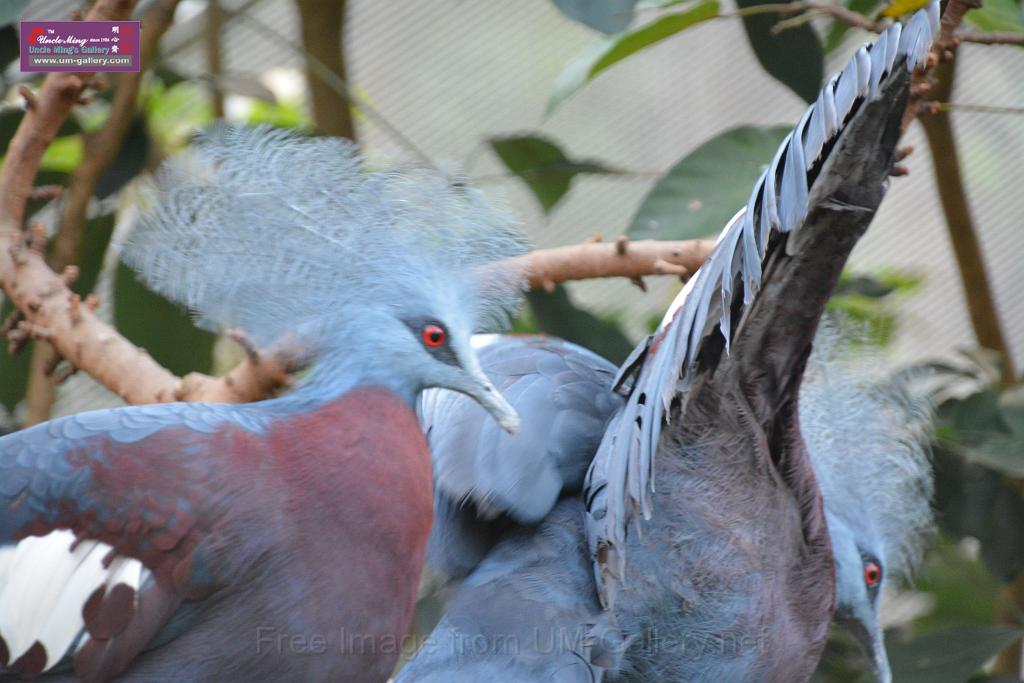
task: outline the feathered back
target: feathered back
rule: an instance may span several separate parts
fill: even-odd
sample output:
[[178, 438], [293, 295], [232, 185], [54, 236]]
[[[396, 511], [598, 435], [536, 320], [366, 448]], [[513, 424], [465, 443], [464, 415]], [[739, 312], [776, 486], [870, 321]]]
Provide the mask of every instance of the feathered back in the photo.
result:
[[126, 260], [151, 288], [197, 311], [200, 324], [214, 328], [239, 327], [263, 346], [293, 332], [316, 353], [328, 348], [359, 306], [427, 310], [436, 302], [470, 312], [476, 332], [501, 327], [518, 305], [522, 289], [520, 274], [494, 266], [497, 261], [524, 253], [526, 242], [507, 213], [494, 210], [481, 194], [428, 169], [370, 171], [350, 142], [334, 138], [313, 138], [270, 127], [247, 128], [221, 124], [199, 135], [187, 152], [165, 164], [158, 176], [155, 195], [124, 254]]
[[804, 436], [828, 514], [839, 518], [862, 538], [871, 539], [880, 550], [887, 576], [908, 578], [919, 562], [933, 524], [931, 504], [933, 480], [928, 448], [932, 411], [931, 401], [922, 393], [918, 396], [906, 379], [893, 379], [871, 370], [881, 365], [873, 353], [849, 343], [849, 334], [834, 324], [825, 325], [817, 332], [800, 393], [800, 416]]

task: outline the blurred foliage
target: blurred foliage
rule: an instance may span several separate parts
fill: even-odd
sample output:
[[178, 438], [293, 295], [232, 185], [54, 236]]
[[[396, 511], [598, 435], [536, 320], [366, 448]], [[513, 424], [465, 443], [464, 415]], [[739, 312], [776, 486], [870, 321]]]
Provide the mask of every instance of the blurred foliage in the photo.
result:
[[1000, 582], [987, 571], [977, 555], [977, 543], [972, 540], [954, 541], [949, 534], [940, 534], [927, 556], [913, 586], [915, 591], [936, 596], [931, 611], [915, 620], [914, 630], [921, 633], [940, 631], [959, 626], [992, 624], [996, 616], [995, 604], [999, 596]]
[[1024, 633], [1018, 629], [1002, 628], [990, 626], [959, 627], [920, 636], [905, 643], [897, 642], [890, 644], [888, 648], [894, 681], [902, 683], [961, 683], [976, 674], [986, 662]]
[[581, 173], [614, 173], [614, 170], [597, 162], [570, 160], [555, 143], [538, 136], [492, 138], [489, 142], [492, 148], [507, 168], [526, 183], [545, 212], [549, 213], [567, 193], [575, 176]]
[[979, 31], [1003, 32], [1024, 34], [1024, 10], [1019, 2], [1015, 0], [986, 0], [981, 8], [969, 11], [965, 16], [965, 21]]
[[140, 114], [133, 118], [116, 157], [100, 177], [95, 190], [95, 196], [101, 199], [112, 195], [118, 191], [134, 178], [145, 170], [150, 157], [152, 145], [147, 123], [145, 117]]
[[40, 165], [42, 169], [65, 172], [69, 174], [80, 164], [83, 154], [84, 146], [80, 135], [70, 135], [56, 138], [43, 155]]
[[213, 122], [214, 118], [213, 108], [206, 93], [205, 87], [194, 82], [186, 81], [176, 81], [172, 72], [171, 80], [166, 83], [158, 78], [153, 80], [146, 89], [143, 104], [143, 108], [150, 131], [160, 148], [170, 151], [182, 148], [195, 130]]
[[1024, 431], [1024, 385], [1000, 386], [998, 361], [988, 352], [963, 353], [960, 363], [930, 363], [925, 368], [934, 374], [939, 396], [944, 398], [938, 408], [935, 457], [936, 481], [936, 505], [943, 530], [956, 538], [971, 537], [980, 540], [980, 557], [991, 574], [1005, 581], [1013, 580], [1024, 568]]
[[282, 101], [268, 102], [263, 100], [255, 99], [250, 102], [250, 110], [246, 117], [246, 122], [254, 125], [265, 124], [277, 127], [308, 130], [312, 130], [313, 126], [308, 114], [305, 110], [303, 103], [297, 100], [293, 101]]
[[[810, 24], [795, 26], [778, 33], [773, 32], [774, 26], [786, 17], [777, 13], [760, 13], [743, 16], [743, 22], [752, 50], [763, 68], [773, 77], [788, 87], [804, 101], [810, 103], [816, 99], [823, 83], [824, 73], [824, 54], [820, 38]], [[737, 5], [742, 9], [753, 8], [760, 5], [776, 4], [771, 0], [737, 0]]]
[[640, 205], [627, 232], [631, 239], [693, 239], [715, 235], [747, 200], [752, 186], [773, 156], [779, 144], [789, 131], [789, 127], [758, 127], [748, 126], [730, 130], [709, 140], [678, 162], [656, 183]]
[[[0, 354], [0, 382], [0, 403], [7, 411], [12, 412], [24, 396], [27, 382], [29, 366], [29, 354], [24, 352], [16, 356], [11, 355], [5, 351]], [[0, 319], [6, 320], [13, 310], [12, 306], [6, 297], [0, 305]]]
[[549, 114], [562, 102], [611, 66], [635, 53], [698, 23], [717, 17], [719, 13], [718, 0], [704, 0], [684, 11], [665, 15], [650, 24], [596, 41], [566, 66], [557, 80], [547, 106]]
[[527, 300], [535, 327], [540, 331], [581, 345], [617, 364], [623, 362], [634, 346], [623, 333], [617, 321], [613, 319], [603, 319], [573, 304], [565, 288], [557, 285], [550, 294], [542, 289], [535, 289], [527, 292]]
[[209, 372], [213, 364], [213, 347], [216, 335], [196, 327], [185, 309], [152, 292], [136, 279], [134, 272], [122, 263], [117, 266], [115, 280], [114, 322], [120, 332], [133, 343], [147, 350], [154, 359], [175, 374], [182, 375], [192, 372]]
[[864, 331], [864, 338], [859, 340], [879, 346], [889, 345], [896, 327], [896, 305], [917, 290], [922, 281], [920, 277], [893, 270], [885, 270], [874, 274], [854, 274], [844, 271], [828, 304], [829, 309], [838, 313]]
[[17, 21], [23, 11], [29, 5], [29, 0], [6, 0], [0, 4], [0, 27], [5, 27]]
[[638, 0], [552, 0], [553, 4], [568, 17], [598, 31], [605, 33], [615, 33], [623, 30], [632, 22], [634, 8]]

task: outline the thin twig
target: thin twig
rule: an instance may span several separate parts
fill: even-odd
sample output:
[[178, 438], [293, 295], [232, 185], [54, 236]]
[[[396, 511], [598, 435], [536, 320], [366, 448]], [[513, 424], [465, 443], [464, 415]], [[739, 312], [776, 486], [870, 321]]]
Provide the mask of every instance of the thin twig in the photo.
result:
[[998, 114], [1008, 114], [1019, 115], [1024, 114], [1024, 107], [1013, 107], [947, 102], [934, 102], [933, 104], [938, 111], [945, 112], [951, 111], [977, 113]]
[[989, 45], [1014, 45], [1019, 46], [1024, 45], [1024, 34], [1008, 32], [992, 32], [988, 33], [974, 32], [957, 32], [956, 37], [962, 42]]
[[573, 280], [614, 277], [623, 277], [633, 280], [650, 275], [670, 275], [687, 278], [704, 262], [713, 245], [712, 240], [666, 241], [647, 240], [632, 242], [622, 236], [614, 243], [587, 242], [580, 244], [535, 251], [512, 261], [516, 267], [522, 267], [532, 288], [550, 289], [560, 283]]
[[886, 29], [890, 22], [882, 20], [874, 20], [838, 4], [802, 1], [762, 4], [739, 9], [735, 11], [720, 14], [719, 18], [744, 17], [766, 14], [778, 14], [786, 16], [798, 15], [780, 22], [772, 28], [772, 33], [776, 34], [787, 29], [807, 22], [816, 16], [828, 16], [854, 27], [877, 33]]

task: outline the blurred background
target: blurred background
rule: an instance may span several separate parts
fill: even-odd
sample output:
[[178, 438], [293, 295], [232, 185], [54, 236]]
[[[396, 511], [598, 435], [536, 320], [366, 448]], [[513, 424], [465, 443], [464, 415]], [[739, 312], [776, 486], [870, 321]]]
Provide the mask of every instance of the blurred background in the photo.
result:
[[[99, 311], [174, 373], [224, 371], [240, 357], [234, 346], [192, 326], [187, 314], [143, 289], [117, 260], [117, 245], [132, 227], [138, 183], [160, 160], [185, 146], [192, 132], [220, 117], [355, 137], [373, 163], [434, 164], [467, 178], [514, 212], [537, 248], [577, 243], [594, 237], [685, 239], [713, 236], [739, 206], [785, 131], [796, 122], [826, 75], [838, 70], [871, 34], [831, 20], [826, 12], [735, 15], [757, 2], [653, 0], [347, 0], [143, 0], [137, 9], [150, 66], [134, 95], [119, 103], [120, 78], [77, 111], [45, 158], [40, 181], [82, 190], [33, 204], [34, 219], [54, 234], [52, 264], [81, 266], [76, 291], [99, 294]], [[928, 366], [941, 386], [936, 462], [941, 532], [916, 584], [886, 599], [896, 680], [964, 681], [1019, 635], [1024, 559], [1024, 400], [1014, 363], [1024, 363], [1024, 191], [1024, 50], [1018, 45], [964, 45], [958, 52], [951, 93], [935, 93], [944, 111], [910, 124], [904, 143], [914, 148], [867, 236], [856, 249], [832, 308], [863, 325], [865, 343], [880, 347], [893, 367]], [[518, 329], [539, 329], [578, 341], [617, 361], [654, 325], [681, 284], [677, 278], [646, 278], [646, 292], [625, 280], [596, 280], [532, 294]], [[116, 404], [117, 399], [79, 372], [55, 387], [43, 374], [45, 348], [0, 359], [0, 399], [8, 429], [77, 410]], [[24, 109], [16, 87], [35, 80], [17, 69], [17, 19], [65, 19], [84, 3], [61, 0], [3, 0], [0, 4], [0, 57], [4, 62], [0, 139], [5, 147]], [[968, 15], [968, 30], [1024, 34], [1024, 20], [1017, 0], [996, 0]], [[858, 680], [863, 663], [851, 645], [839, 639], [823, 666], [822, 680]], [[911, 11], [913, 4], [887, 8], [876, 0], [849, 0], [849, 7], [871, 18]], [[965, 197], [972, 221], [949, 220], [941, 198]], [[972, 258], [970, 237], [977, 237], [985, 282], [957, 265]], [[1019, 675], [1019, 651], [995, 665], [1002, 677]], [[769, 29], [795, 16], [792, 27], [776, 34]]]

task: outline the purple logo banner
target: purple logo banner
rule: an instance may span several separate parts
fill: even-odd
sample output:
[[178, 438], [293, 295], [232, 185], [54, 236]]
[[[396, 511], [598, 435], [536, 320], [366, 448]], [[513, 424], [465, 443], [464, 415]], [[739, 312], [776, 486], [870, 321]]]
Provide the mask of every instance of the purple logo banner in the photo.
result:
[[140, 21], [21, 21], [20, 26], [20, 69], [24, 72], [140, 72]]

